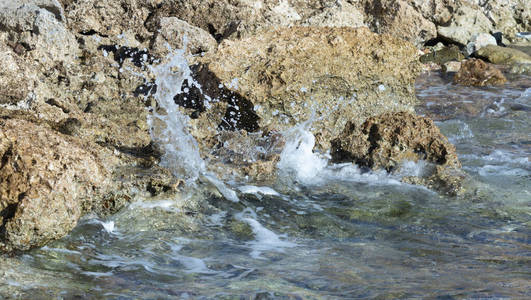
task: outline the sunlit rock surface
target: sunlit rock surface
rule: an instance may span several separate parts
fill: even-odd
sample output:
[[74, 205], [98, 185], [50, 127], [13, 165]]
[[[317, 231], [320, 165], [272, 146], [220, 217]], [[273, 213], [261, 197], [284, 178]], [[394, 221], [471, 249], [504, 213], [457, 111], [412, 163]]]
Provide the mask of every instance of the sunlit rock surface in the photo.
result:
[[493, 66], [478, 59], [470, 59], [463, 62], [460, 69], [457, 73], [454, 78], [454, 83], [465, 85], [481, 86], [498, 85], [504, 84], [507, 80], [500, 70]]
[[435, 165], [432, 170], [425, 169], [426, 174], [419, 174], [416, 179], [411, 178], [407, 181], [424, 184], [441, 189], [446, 192], [452, 194], [458, 193], [464, 173], [459, 170], [461, 166], [457, 156], [455, 148], [439, 130], [431, 119], [403, 112], [398, 113], [387, 113], [367, 119], [362, 125], [358, 126], [354, 123], [348, 123], [339, 137], [332, 142], [332, 157], [335, 162], [354, 162], [362, 166], [377, 170], [383, 168], [391, 172], [399, 170], [405, 161], [416, 161], [423, 160]]
[[360, 123], [367, 117], [387, 111], [411, 110], [416, 100], [413, 86], [415, 78], [420, 71], [415, 47], [411, 44], [387, 35], [376, 35], [367, 29], [294, 27], [263, 32], [254, 36], [235, 41], [226, 41], [220, 45], [218, 51], [199, 60], [199, 64], [205, 65], [208, 70], [198, 74], [206, 74], [210, 77], [197, 76], [197, 81], [217, 79], [223, 87], [243, 98], [239, 103], [251, 102], [240, 108], [234, 106], [241, 116], [225, 120], [229, 128], [241, 128], [250, 131], [275, 131], [284, 130], [306, 120], [313, 119], [312, 131], [316, 136], [318, 149], [325, 151], [330, 147], [330, 139], [338, 134], [348, 120]]

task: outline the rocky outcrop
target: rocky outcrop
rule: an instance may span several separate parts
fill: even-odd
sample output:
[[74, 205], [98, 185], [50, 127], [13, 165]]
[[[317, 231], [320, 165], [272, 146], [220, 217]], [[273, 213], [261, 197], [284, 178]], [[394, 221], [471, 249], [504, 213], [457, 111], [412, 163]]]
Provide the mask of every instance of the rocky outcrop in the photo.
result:
[[373, 169], [383, 168], [389, 172], [399, 171], [402, 164], [406, 161], [416, 161], [423, 160], [433, 165], [432, 169], [428, 168], [419, 176], [405, 178], [406, 181], [423, 184], [443, 191], [450, 194], [456, 194], [461, 190], [460, 183], [464, 175], [460, 170], [460, 164], [454, 147], [439, 130], [431, 119], [404, 112], [393, 113], [391, 112], [368, 118], [363, 124], [357, 126], [355, 122], [348, 122], [340, 135], [332, 141], [331, 155], [334, 162], [352, 162]]
[[72, 229], [81, 215], [91, 211], [102, 214], [115, 212], [137, 196], [148, 196], [178, 190], [178, 180], [168, 171], [156, 166], [159, 155], [153, 148], [146, 120], [147, 112], [145, 103], [138, 88], [147, 82], [138, 73], [149, 74], [141, 59], [153, 62], [154, 58], [138, 48], [119, 45], [120, 37], [105, 37], [99, 34], [72, 32], [69, 26], [76, 26], [67, 19], [58, 1], [28, 1], [18, 0], [0, 4], [0, 47], [3, 64], [0, 70], [0, 104], [2, 159], [0, 183], [3, 187], [0, 196], [0, 214], [2, 218], [0, 240], [3, 251], [25, 250], [64, 236]]
[[[83, 214], [92, 211], [101, 214], [113, 213], [137, 195], [149, 196], [177, 190], [181, 181], [157, 163], [161, 155], [152, 140], [146, 120], [149, 109], [160, 110], [153, 96], [157, 89], [150, 65], [160, 63], [170, 48], [188, 47], [185, 52], [191, 56], [193, 78], [200, 84], [185, 82], [182, 93], [173, 98], [190, 119], [188, 128], [199, 144], [203, 158], [210, 159], [211, 170], [264, 180], [273, 173], [283, 142], [280, 132], [306, 120], [313, 120], [311, 131], [317, 138], [316, 150], [325, 152], [331, 148], [331, 140], [339, 136], [348, 122], [357, 128], [368, 118], [390, 112], [413, 111], [415, 78], [420, 70], [416, 48], [404, 39], [419, 45], [436, 36], [435, 29], [459, 24], [462, 0], [405, 1], [265, 0], [182, 1], [136, 0], [99, 1], [53, 0], [13, 0], [0, 3], [0, 118], [2, 163], [0, 169], [0, 241], [4, 250], [28, 249], [65, 235]], [[386, 163], [381, 159], [380, 165], [387, 169], [392, 163], [393, 152]], [[495, 30], [498, 22], [492, 17], [490, 29]], [[435, 132], [424, 128], [419, 134], [431, 134]], [[510, 14], [525, 17], [525, 10]], [[380, 35], [371, 32], [365, 25], [374, 31], [389, 33]], [[68, 182], [74, 186], [69, 190], [65, 189]]]
[[[330, 147], [329, 140], [338, 134], [348, 120], [354, 120], [360, 123], [366, 118], [389, 110], [411, 110], [415, 100], [413, 83], [420, 69], [416, 57], [416, 50], [411, 44], [387, 35], [376, 35], [367, 29], [294, 27], [263, 32], [240, 40], [223, 42], [216, 52], [197, 60], [196, 78], [202, 86], [208, 86], [208, 82], [214, 82], [211, 88], [205, 88], [213, 100], [219, 85], [233, 96], [223, 96], [229, 104], [220, 126], [226, 129], [244, 129], [248, 131], [281, 131], [305, 120], [314, 119], [312, 129], [317, 139], [317, 148], [324, 151]], [[193, 122], [202, 122], [202, 113]]]
[[[91, 149], [76, 139], [61, 134], [46, 126], [42, 126], [23, 120], [0, 120], [0, 154], [2, 158], [0, 169], [0, 249], [5, 251], [18, 250], [26, 250], [33, 246], [43, 245], [48, 241], [66, 235], [76, 224], [81, 215], [91, 210], [92, 206], [109, 186], [108, 171], [106, 167], [109, 163], [101, 153], [93, 153]], [[110, 154], [107, 159], [112, 159]]]
[[459, 71], [454, 77], [454, 83], [463, 85], [474, 86], [478, 86], [501, 85], [508, 81], [507, 80], [500, 70], [493, 66], [486, 63], [481, 60], [477, 59], [470, 59], [463, 62]]
[[319, 26], [350, 26], [355, 27], [364, 25], [363, 15], [355, 4], [350, 1], [312, 0], [308, 1], [296, 0], [260, 0], [256, 1], [240, 0], [235, 1], [221, 0], [207, 0], [195, 1], [171, 0], [162, 2], [160, 6], [146, 21], [146, 25], [149, 30], [154, 31], [158, 28], [160, 20], [164, 17], [176, 17], [202, 29], [207, 31], [218, 40], [239, 38], [251, 35], [260, 30], [271, 27], [300, 25]]
[[492, 24], [493, 29], [492, 32], [501, 32], [506, 37], [513, 41], [518, 39], [516, 35], [517, 32], [522, 32], [531, 31], [531, 7], [528, 0], [491, 0], [487, 1], [479, 0], [463, 0], [464, 3], [470, 4], [474, 7], [479, 9], [489, 20]]

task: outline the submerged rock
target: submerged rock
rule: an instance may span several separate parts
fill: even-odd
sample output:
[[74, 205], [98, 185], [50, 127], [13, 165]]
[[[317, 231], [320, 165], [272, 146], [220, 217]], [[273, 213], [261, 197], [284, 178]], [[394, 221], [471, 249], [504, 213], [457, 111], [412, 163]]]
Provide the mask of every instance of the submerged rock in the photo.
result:
[[406, 177], [405, 181], [429, 186], [450, 194], [457, 194], [461, 189], [460, 184], [463, 174], [460, 170], [461, 166], [456, 153], [455, 148], [439, 130], [432, 120], [406, 112], [395, 113], [391, 112], [368, 118], [360, 127], [353, 122], [349, 122], [339, 136], [332, 141], [331, 155], [334, 162], [353, 162], [363, 167], [374, 169], [382, 168], [390, 172], [398, 172], [405, 161], [425, 161], [434, 166], [432, 169], [428, 168], [419, 176]]
[[500, 70], [493, 66], [478, 59], [468, 59], [461, 64], [461, 68], [454, 77], [454, 83], [463, 85], [472, 86], [478, 86], [499, 85], [504, 84], [507, 80]]
[[442, 66], [442, 71], [448, 73], [454, 72], [452, 73], [454, 73], [459, 71], [461, 67], [462, 63], [458, 61], [449, 61]]

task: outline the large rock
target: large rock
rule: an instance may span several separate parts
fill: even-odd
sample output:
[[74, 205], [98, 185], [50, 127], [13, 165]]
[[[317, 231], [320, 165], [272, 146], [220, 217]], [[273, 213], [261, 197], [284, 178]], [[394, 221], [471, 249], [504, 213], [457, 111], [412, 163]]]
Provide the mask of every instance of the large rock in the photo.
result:
[[361, 125], [357, 125], [356, 122], [349, 122], [338, 137], [332, 141], [332, 159], [336, 162], [353, 162], [359, 165], [374, 169], [382, 168], [390, 172], [400, 171], [402, 164], [406, 161], [418, 161], [423, 160], [434, 166], [423, 171], [418, 178], [405, 178], [409, 182], [420, 183], [443, 191], [450, 194], [457, 194], [461, 188], [460, 184], [463, 174], [460, 170], [461, 166], [454, 147], [440, 131], [431, 119], [404, 112], [387, 113], [369, 118]]
[[[139, 87], [148, 86], [151, 78], [146, 65], [156, 60], [147, 50], [150, 41], [146, 39], [141, 43], [134, 34], [115, 36], [82, 31], [82, 18], [66, 19], [58, 1], [37, 1], [12, 1], [0, 9], [0, 50], [3, 66], [0, 70], [0, 119], [4, 120], [0, 131], [3, 159], [0, 182], [3, 186], [0, 202], [2, 251], [21, 250], [41, 245], [50, 240], [62, 237], [74, 226], [80, 216], [91, 211], [102, 215], [115, 212], [137, 196], [147, 197], [165, 192], [176, 192], [179, 182], [169, 171], [157, 166], [160, 155], [152, 144], [146, 117], [148, 113], [143, 95], [154, 92]], [[71, 16], [85, 1], [67, 3], [66, 16]], [[96, 5], [106, 6], [108, 2], [102, 1]], [[116, 190], [105, 190], [111, 184]], [[74, 185], [66, 192], [68, 183]], [[130, 23], [121, 20], [123, 26]]]
[[531, 64], [531, 57], [525, 53], [519, 50], [511, 48], [492, 45], [489, 45], [480, 49], [474, 53], [475, 56], [487, 59], [490, 62], [496, 64], [512, 65], [515, 64]]
[[465, 0], [463, 1], [477, 6], [480, 10], [493, 24], [494, 31], [502, 32], [504, 36], [512, 40], [516, 40], [516, 33], [519, 32], [531, 31], [531, 7], [528, 0]]
[[[4, 31], [9, 34], [9, 38], [15, 47], [19, 46], [20, 52], [28, 52], [30, 58], [43, 64], [49, 68], [53, 67], [57, 62], [68, 64], [74, 59], [77, 54], [77, 43], [74, 35], [67, 30], [63, 21], [61, 5], [56, 1], [26, 1], [16, 0], [10, 3], [5, 7], [0, 7], [0, 32]], [[37, 51], [27, 51], [36, 49]]]
[[476, 7], [465, 5], [461, 5], [454, 14], [452, 20], [449, 25], [441, 25], [437, 27], [437, 32], [439, 36], [452, 42], [460, 44], [464, 46], [468, 44], [474, 34], [485, 32], [491, 32], [493, 28], [492, 22]]
[[508, 81], [507, 80], [500, 70], [493, 66], [486, 63], [481, 60], [477, 59], [470, 59], [463, 62], [460, 69], [454, 77], [454, 83], [470, 86], [478, 86], [501, 85]]
[[348, 26], [357, 27], [363, 25], [364, 17], [358, 6], [350, 1], [322, 0], [312, 0], [308, 1], [296, 0], [238, 0], [234, 1], [230, 0], [171, 0], [162, 2], [160, 8], [156, 9], [146, 22], [146, 27], [153, 32], [159, 27], [158, 23], [164, 17], [174, 16], [209, 32], [219, 41], [228, 38], [236, 38], [254, 34], [258, 30], [270, 27], [301, 25], [318, 26]]
[[[24, 62], [24, 60], [6, 45], [0, 43], [0, 60], [2, 63], [2, 68], [0, 68], [0, 104], [15, 104], [20, 101], [25, 99], [33, 88], [36, 79], [36, 75], [31, 73], [29, 69]], [[14, 45], [15, 49], [18, 46]]]
[[[242, 129], [249, 131], [281, 131], [307, 120], [312, 120], [312, 131], [316, 136], [318, 149], [325, 151], [330, 147], [330, 140], [338, 134], [349, 119], [362, 123], [368, 117], [388, 111], [412, 110], [416, 99], [414, 93], [414, 81], [420, 69], [414, 46], [395, 37], [373, 34], [367, 29], [294, 27], [263, 32], [237, 41], [224, 41], [216, 52], [199, 59], [194, 67], [196, 80], [200, 83], [205, 93], [212, 99], [229, 103], [219, 127], [231, 130]], [[200, 112], [192, 122], [200, 122], [204, 118], [203, 107], [196, 107], [181, 101], [182, 106], [189, 107], [190, 113]], [[188, 97], [184, 94], [181, 99], [202, 99], [194, 89], [190, 89]]]
[[460, 4], [460, 0], [408, 0], [409, 4], [422, 14], [425, 18], [431, 21], [436, 25], [440, 25], [448, 23], [451, 19], [454, 12], [456, 11]]
[[76, 224], [81, 215], [91, 209], [95, 197], [102, 194], [102, 190], [106, 189], [108, 184], [106, 163], [97, 158], [86, 145], [58, 133], [45, 126], [40, 126], [27, 121], [7, 119], [0, 122], [0, 155], [2, 159], [0, 170], [0, 249], [5, 251], [26, 250], [34, 246], [42, 245], [49, 241], [66, 235]]
[[379, 33], [387, 33], [409, 41], [418, 46], [422, 45], [423, 43], [436, 37], [437, 33], [436, 27], [434, 23], [427, 19], [418, 11], [411, 6], [407, 1], [403, 0], [396, 1], [394, 0], [377, 0], [375, 1], [366, 1], [365, 10], [370, 28]]

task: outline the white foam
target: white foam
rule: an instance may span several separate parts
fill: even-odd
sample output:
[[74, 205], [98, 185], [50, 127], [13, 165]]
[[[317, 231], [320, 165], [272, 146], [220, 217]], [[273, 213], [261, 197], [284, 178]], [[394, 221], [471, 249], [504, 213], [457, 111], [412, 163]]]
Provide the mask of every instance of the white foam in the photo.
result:
[[113, 233], [115, 230], [115, 225], [114, 221], [109, 221], [107, 222], [101, 222], [101, 224], [106, 232], [111, 233]]
[[266, 228], [256, 220], [257, 216], [255, 212], [250, 208], [245, 208], [242, 212], [235, 215], [236, 218], [250, 225], [255, 237], [253, 241], [247, 243], [251, 249], [250, 256], [256, 259], [262, 259], [261, 254], [266, 251], [270, 251], [283, 252], [285, 248], [289, 248], [297, 246], [296, 244], [288, 241], [281, 240], [279, 235], [270, 230]]
[[219, 192], [228, 200], [232, 201], [233, 202], [239, 202], [239, 199], [235, 191], [227, 187], [221, 180], [217, 179], [214, 175], [210, 174], [206, 175], [204, 175], [205, 178], [216, 187]]
[[45, 246], [41, 248], [41, 250], [46, 251], [50, 251], [67, 254], [78, 255], [82, 255], [82, 253], [78, 251], [61, 248], [51, 248], [47, 246]]
[[114, 221], [104, 221], [94, 218], [96, 219], [91, 219], [87, 221], [87, 223], [92, 224], [97, 224], [101, 226], [104, 231], [110, 234], [117, 234]]
[[[153, 141], [162, 149], [161, 165], [170, 169], [175, 176], [186, 179], [188, 183], [193, 184], [202, 175], [219, 190], [222, 195], [229, 200], [235, 202], [239, 201], [236, 193], [228, 187], [214, 175], [206, 172], [206, 165], [200, 155], [198, 143], [188, 131], [189, 123], [189, 117], [181, 113], [178, 106], [174, 100], [174, 96], [181, 93], [182, 87], [185, 79], [189, 86], [194, 86], [201, 91], [201, 86], [192, 78], [185, 52], [187, 40], [183, 40], [184, 45], [183, 49], [173, 51], [169, 46], [170, 54], [165, 62], [150, 68], [156, 77], [155, 82], [158, 90], [154, 96], [163, 112], [159, 112], [153, 109], [147, 120]], [[237, 78], [230, 84], [237, 85]], [[209, 98], [205, 97], [204, 101], [208, 103]]]
[[80, 273], [82, 274], [93, 277], [109, 277], [113, 276], [113, 272], [95, 272], [85, 271]]
[[329, 164], [330, 156], [312, 152], [315, 145], [315, 137], [308, 129], [311, 121], [307, 121], [296, 126], [285, 134], [287, 141], [285, 146], [281, 154], [280, 160], [277, 166], [280, 172], [294, 177], [299, 182], [306, 185], [318, 185], [337, 180], [383, 185], [394, 185], [405, 184], [400, 181], [401, 176], [408, 176], [426, 173], [429, 169], [428, 164], [423, 162], [415, 163], [406, 162], [403, 171], [396, 174], [390, 174], [383, 170], [364, 172], [357, 166], [353, 163]]
[[313, 149], [315, 145], [315, 137], [308, 129], [311, 121], [307, 121], [291, 129], [286, 135], [287, 142], [281, 154], [279, 163], [276, 165], [280, 170], [286, 173], [291, 174], [300, 182], [306, 184], [313, 184], [321, 181], [319, 176], [327, 165], [329, 161], [323, 156], [313, 152]]
[[243, 193], [246, 194], [260, 194], [264, 195], [281, 196], [278, 192], [271, 188], [266, 186], [262, 186], [244, 185], [246, 186], [241, 186], [237, 188]]
[[176, 204], [174, 203], [176, 202], [169, 200], [161, 200], [159, 201], [138, 201], [131, 204], [130, 207], [131, 209], [142, 208], [140, 209], [145, 209], [160, 208], [168, 210], [176, 210], [171, 207]]
[[172, 245], [170, 246], [174, 253], [173, 258], [179, 262], [186, 269], [185, 272], [187, 273], [210, 274], [215, 274], [219, 272], [217, 272], [208, 268], [204, 260], [198, 258], [186, 256], [177, 253], [182, 249], [182, 245]]
[[262, 252], [266, 251], [270, 251], [283, 252], [284, 248], [288, 248], [295, 247], [296, 244], [286, 241], [281, 240], [279, 236], [272, 231], [262, 226], [259, 222], [254, 219], [250, 218], [243, 218], [241, 219], [250, 225], [255, 235], [255, 240], [248, 243], [252, 249], [250, 256], [256, 259], [261, 259]]

